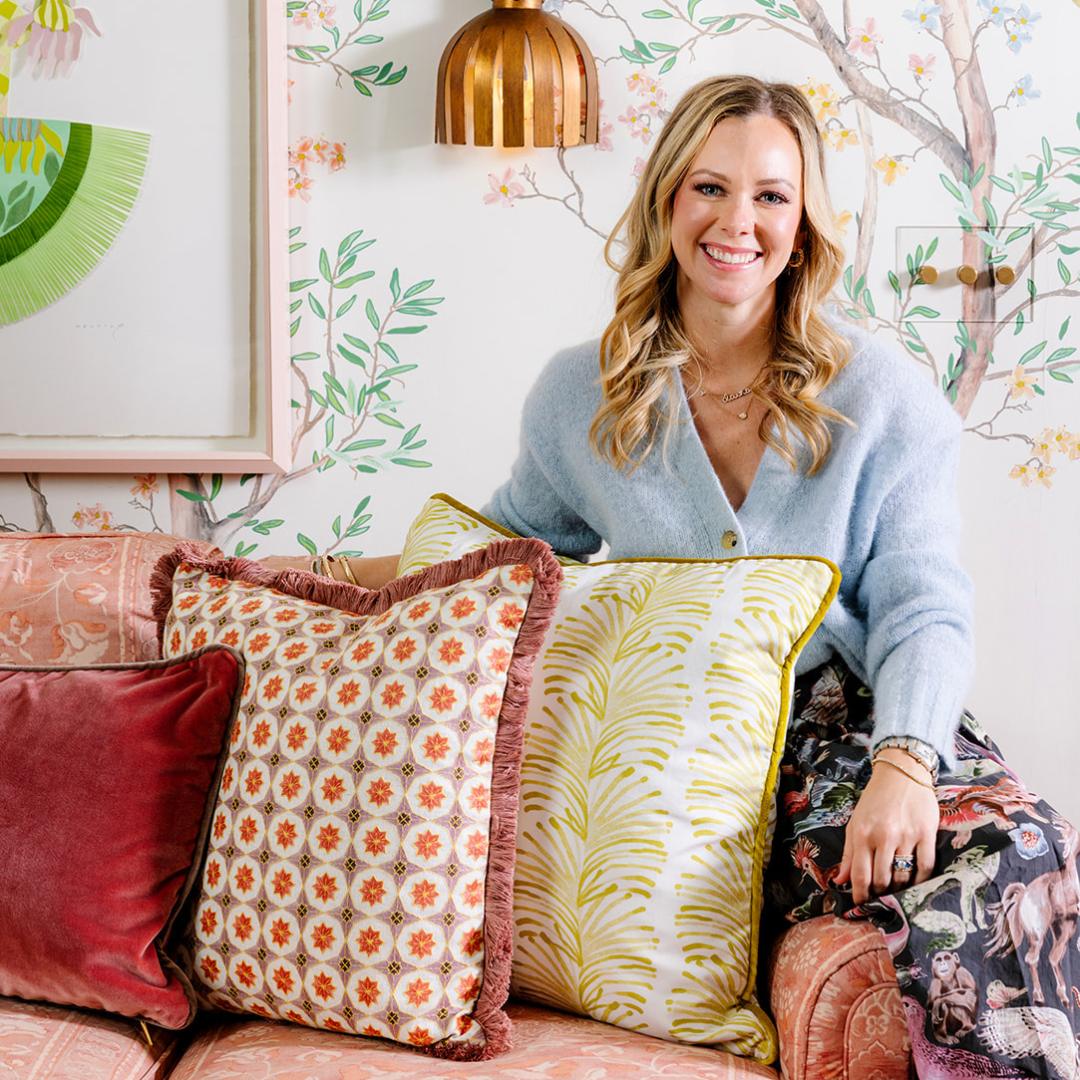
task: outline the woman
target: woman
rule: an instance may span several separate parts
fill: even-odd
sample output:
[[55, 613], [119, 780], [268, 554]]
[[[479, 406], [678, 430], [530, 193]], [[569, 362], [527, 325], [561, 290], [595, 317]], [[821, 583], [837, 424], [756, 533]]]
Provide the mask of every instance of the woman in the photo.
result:
[[[1009, 1019], [1056, 1024], [1071, 1039], [1067, 1007], [1072, 950], [1045, 968], [1061, 1000], [1047, 1007], [1039, 983], [1041, 939], [1025, 972], [1017, 955], [1016, 886], [1044, 871], [1056, 829], [1068, 854], [1052, 863], [1075, 881], [1075, 831], [1027, 793], [961, 710], [972, 670], [971, 589], [957, 562], [959, 519], [954, 491], [961, 427], [955, 414], [908, 360], [891, 355], [863, 334], [835, 325], [821, 312], [844, 258], [827, 193], [821, 138], [809, 103], [795, 87], [735, 76], [711, 79], [689, 90], [667, 121], [617, 233], [626, 251], [611, 265], [619, 271], [615, 315], [600, 341], [566, 351], [549, 363], [526, 402], [520, 458], [484, 513], [516, 533], [542, 537], [561, 553], [583, 558], [608, 543], [611, 556], [717, 557], [775, 554], [824, 555], [842, 568], [841, 592], [800, 658], [769, 895], [789, 920], [828, 910], [874, 919], [887, 931], [911, 1020], [917, 1066], [933, 1055], [937, 1074], [1048, 1075], [1049, 1049], [1011, 1043], [978, 1011], [1016, 997], [1032, 1016], [1011, 1009]], [[950, 891], [952, 878], [933, 875], [961, 863], [985, 895]], [[361, 583], [376, 586], [394, 573], [394, 559], [363, 561]], [[1036, 864], [1027, 836], [1046, 843]]]

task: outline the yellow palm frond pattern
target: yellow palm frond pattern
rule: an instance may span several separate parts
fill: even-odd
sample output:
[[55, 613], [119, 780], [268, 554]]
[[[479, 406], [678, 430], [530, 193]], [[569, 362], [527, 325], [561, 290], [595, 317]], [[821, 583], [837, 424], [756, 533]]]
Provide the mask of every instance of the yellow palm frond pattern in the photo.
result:
[[[559, 606], [534, 668], [522, 769], [515, 886], [515, 949], [512, 988], [519, 995], [670, 1040], [710, 1044], [767, 1062], [776, 1057], [776, 1031], [754, 998], [763, 866], [770, 839], [772, 799], [783, 744], [794, 661], [836, 592], [839, 571], [824, 559], [769, 557], [725, 560], [629, 560], [584, 564], [563, 560], [564, 580]], [[430, 499], [409, 533], [399, 570], [402, 574], [468, 552], [508, 534], [445, 495]]]

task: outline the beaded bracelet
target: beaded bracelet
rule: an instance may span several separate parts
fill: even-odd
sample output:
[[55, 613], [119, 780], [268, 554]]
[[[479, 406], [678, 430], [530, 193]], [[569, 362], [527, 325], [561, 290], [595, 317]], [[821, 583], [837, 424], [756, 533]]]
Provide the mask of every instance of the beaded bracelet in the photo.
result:
[[902, 773], [914, 782], [932, 791], [936, 790], [933, 782], [921, 779], [903, 766], [889, 759], [879, 756], [873, 758], [871, 763], [873, 767], [879, 763], [883, 763], [893, 768]]

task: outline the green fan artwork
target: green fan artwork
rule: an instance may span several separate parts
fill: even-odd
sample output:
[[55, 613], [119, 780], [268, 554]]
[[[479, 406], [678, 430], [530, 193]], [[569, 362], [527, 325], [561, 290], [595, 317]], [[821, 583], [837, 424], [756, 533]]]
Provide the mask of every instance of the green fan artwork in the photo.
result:
[[13, 0], [0, 0], [0, 327], [21, 320], [59, 299], [83, 280], [103, 258], [131, 213], [145, 172], [150, 142], [148, 134], [84, 123], [7, 116], [13, 53], [25, 48], [27, 66], [43, 65], [46, 77], [65, 74], [77, 58], [85, 29], [100, 35], [87, 8], [73, 8], [62, 0], [37, 0], [28, 14]]

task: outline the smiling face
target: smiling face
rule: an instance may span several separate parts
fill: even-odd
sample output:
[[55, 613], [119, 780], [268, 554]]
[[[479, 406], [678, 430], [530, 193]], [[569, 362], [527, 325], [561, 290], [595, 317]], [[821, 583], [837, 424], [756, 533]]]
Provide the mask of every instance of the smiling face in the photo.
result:
[[678, 264], [678, 299], [685, 327], [690, 330], [733, 318], [763, 326], [775, 311], [776, 281], [786, 267], [793, 249], [802, 245], [802, 157], [795, 136], [781, 120], [761, 114], [744, 117], [730, 117], [717, 123], [675, 194], [671, 226], [671, 246]]

